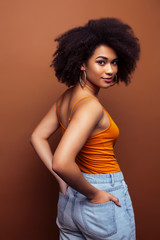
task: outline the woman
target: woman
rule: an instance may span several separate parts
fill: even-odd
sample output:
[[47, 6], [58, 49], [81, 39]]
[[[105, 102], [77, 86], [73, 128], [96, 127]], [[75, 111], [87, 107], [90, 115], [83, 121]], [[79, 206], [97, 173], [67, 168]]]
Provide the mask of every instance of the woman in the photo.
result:
[[[84, 26], [75, 28], [65, 33], [55, 40], [59, 43], [56, 51], [53, 56], [51, 67], [54, 67], [58, 80], [66, 84], [69, 88], [60, 96], [46, 115], [41, 121], [32, 134], [31, 141], [38, 155], [58, 181], [60, 188], [58, 208], [57, 224], [60, 230], [60, 239], [68, 239], [72, 240], [85, 239], [89, 240], [94, 239], [98, 240], [103, 239], [112, 240], [128, 239], [135, 240], [135, 228], [134, 215], [131, 201], [123, 175], [115, 155], [113, 151], [113, 147], [119, 134], [119, 129], [107, 111], [98, 100], [98, 93], [101, 88], [108, 88], [121, 81], [127, 85], [130, 81], [132, 72], [135, 70], [140, 51], [139, 41], [134, 35], [133, 31], [130, 26], [115, 18], [103, 18], [96, 20], [91, 20]], [[52, 154], [47, 140], [51, 134], [55, 132], [60, 126], [62, 129], [63, 135], [55, 152]]]

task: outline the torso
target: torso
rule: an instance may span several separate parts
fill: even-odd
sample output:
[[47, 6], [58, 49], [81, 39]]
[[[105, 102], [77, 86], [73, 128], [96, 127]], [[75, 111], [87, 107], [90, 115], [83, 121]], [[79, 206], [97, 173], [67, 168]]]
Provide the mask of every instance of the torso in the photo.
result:
[[[71, 111], [72, 108], [75, 102], [82, 98], [86, 96], [93, 96], [99, 103], [101, 105], [97, 97], [92, 95], [85, 92], [75, 91], [74, 87], [70, 87], [72, 88], [67, 89], [64, 94], [63, 100], [62, 100], [60, 109], [59, 114], [61, 121], [61, 122], [65, 128], [66, 129], [69, 123], [69, 118]], [[100, 120], [97, 124], [93, 130], [90, 135], [91, 136], [100, 132], [104, 130], [109, 127], [110, 123], [109, 117], [103, 107], [103, 112], [102, 116]], [[81, 104], [85, 104], [88, 101], [94, 101], [94, 99], [89, 97], [90, 98], [86, 98], [76, 104], [73, 110], [72, 114], [73, 116], [74, 111], [76, 111]], [[60, 102], [56, 103], [59, 104], [59, 103]]]

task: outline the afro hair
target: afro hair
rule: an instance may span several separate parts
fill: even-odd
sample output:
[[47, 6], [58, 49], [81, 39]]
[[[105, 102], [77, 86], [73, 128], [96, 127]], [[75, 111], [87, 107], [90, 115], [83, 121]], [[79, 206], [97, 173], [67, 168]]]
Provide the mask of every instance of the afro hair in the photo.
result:
[[60, 82], [65, 83], [68, 87], [76, 85], [79, 80], [79, 78], [81, 71], [81, 67], [83, 63], [87, 63], [88, 59], [92, 56], [96, 48], [101, 45], [105, 45], [111, 47], [116, 53], [118, 57], [118, 63], [117, 84], [119, 81], [123, 82], [127, 85], [130, 83], [132, 75], [136, 67], [136, 64], [139, 59], [140, 51], [140, 47], [139, 40], [134, 34], [133, 30], [129, 25], [124, 23], [120, 20], [116, 18], [102, 18], [95, 20], [89, 20], [87, 24], [83, 26], [74, 28], [66, 32], [55, 39], [58, 44], [56, 51], [53, 55], [53, 59], [50, 67], [54, 68], [56, 76]]

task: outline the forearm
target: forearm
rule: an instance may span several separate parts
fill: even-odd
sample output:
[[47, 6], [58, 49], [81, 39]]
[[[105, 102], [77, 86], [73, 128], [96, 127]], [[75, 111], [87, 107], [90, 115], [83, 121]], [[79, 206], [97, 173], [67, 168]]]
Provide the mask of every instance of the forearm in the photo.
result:
[[79, 192], [86, 196], [90, 201], [90, 202], [95, 204], [109, 202], [107, 201], [112, 201], [116, 203], [118, 206], [122, 206], [121, 205], [118, 198], [111, 194], [106, 192], [107, 191], [100, 190], [94, 187], [85, 179], [80, 170], [78, 166], [75, 162], [71, 162], [65, 163], [65, 160], [63, 164], [63, 165], [57, 163], [57, 161], [56, 160], [54, 164], [54, 158], [53, 161], [53, 168], [62, 179], [69, 185], [75, 189]]
[[53, 159], [53, 169], [67, 184], [75, 189], [79, 192], [86, 196], [88, 199], [92, 199], [93, 198], [95, 194], [97, 194], [98, 189], [94, 187], [85, 179], [80, 170], [78, 166], [74, 161], [68, 163], [67, 161], [65, 164], [65, 159], [62, 164], [58, 163], [58, 161], [54, 161], [54, 157]]
[[30, 141], [36, 152], [45, 165], [48, 169], [54, 176], [62, 188], [64, 184], [67, 184], [53, 171], [52, 166], [52, 161], [53, 155], [50, 148], [48, 141], [46, 139], [42, 139], [36, 136], [32, 136]]

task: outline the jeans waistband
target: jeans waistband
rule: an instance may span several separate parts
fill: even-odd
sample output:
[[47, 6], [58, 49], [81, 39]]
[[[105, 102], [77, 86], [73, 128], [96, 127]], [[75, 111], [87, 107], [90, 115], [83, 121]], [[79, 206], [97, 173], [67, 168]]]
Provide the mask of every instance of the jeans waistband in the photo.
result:
[[[82, 172], [83, 175], [88, 182], [92, 184], [100, 184], [111, 183], [111, 187], [112, 185], [114, 188], [115, 182], [119, 182], [124, 180], [124, 177], [122, 172], [121, 171], [119, 172], [103, 174], [89, 174]], [[75, 196], [78, 192], [74, 189], [72, 187], [68, 187], [68, 193], [70, 193], [74, 195]], [[80, 192], [79, 194], [81, 195]]]
[[120, 172], [122, 171], [113, 173], [101, 174], [89, 174], [82, 172], [83, 175], [88, 182], [93, 183], [111, 183], [124, 180], [124, 177], [122, 172]]

